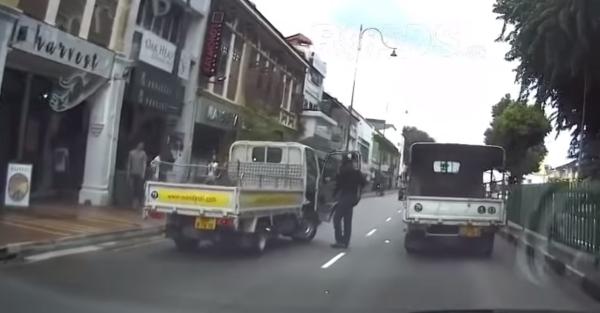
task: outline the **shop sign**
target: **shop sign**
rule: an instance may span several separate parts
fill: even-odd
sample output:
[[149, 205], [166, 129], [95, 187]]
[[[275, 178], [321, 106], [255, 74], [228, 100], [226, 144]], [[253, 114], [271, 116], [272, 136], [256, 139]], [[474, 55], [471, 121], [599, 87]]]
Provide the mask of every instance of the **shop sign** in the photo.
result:
[[226, 108], [222, 105], [213, 102], [206, 99], [204, 99], [205, 103], [196, 118], [196, 122], [212, 126], [223, 129], [233, 129], [237, 126], [239, 118], [239, 114], [233, 111]]
[[173, 114], [180, 114], [182, 105], [182, 87], [177, 78], [151, 66], [140, 62], [133, 70], [129, 88], [128, 99], [139, 104], [144, 107], [150, 108], [158, 111]]
[[4, 203], [6, 206], [21, 207], [28, 207], [31, 190], [32, 164], [25, 164], [9, 163], [6, 178], [6, 186]]
[[173, 72], [177, 47], [172, 43], [165, 40], [149, 31], [143, 31], [139, 59], [144, 62], [169, 73]]
[[224, 12], [216, 11], [211, 14], [211, 16], [206, 34], [206, 38], [204, 44], [204, 49], [201, 61], [201, 73], [207, 77], [211, 77], [216, 74], [219, 57], [221, 53], [222, 32], [223, 30], [225, 17]]
[[111, 72], [114, 60], [114, 53], [108, 50], [53, 27], [26, 16], [21, 16], [18, 21], [11, 45], [13, 48], [65, 65], [96, 75], [106, 78], [110, 77]]

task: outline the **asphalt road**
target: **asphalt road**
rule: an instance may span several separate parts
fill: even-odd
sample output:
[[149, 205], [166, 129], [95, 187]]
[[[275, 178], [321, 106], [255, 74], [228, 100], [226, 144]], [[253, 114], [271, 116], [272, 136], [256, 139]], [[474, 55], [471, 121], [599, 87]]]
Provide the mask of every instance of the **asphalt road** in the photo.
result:
[[0, 266], [0, 312], [145, 312], [304, 312], [406, 312], [435, 309], [562, 309], [600, 312], [600, 304], [580, 292], [578, 288], [543, 270], [540, 263], [528, 260], [524, 254], [498, 237], [493, 258], [487, 259], [447, 250], [424, 255], [407, 255], [403, 247], [403, 226], [399, 212], [400, 204], [391, 196], [383, 198], [364, 199], [355, 210], [354, 230], [351, 246], [343, 256], [329, 247], [333, 237], [331, 225], [325, 224], [319, 230], [319, 234], [311, 244], [303, 245], [284, 240], [276, 241], [262, 257], [251, 257], [232, 252], [205, 250], [190, 254], [178, 253], [169, 240], [157, 239], [85, 253], [54, 258], [32, 263]]

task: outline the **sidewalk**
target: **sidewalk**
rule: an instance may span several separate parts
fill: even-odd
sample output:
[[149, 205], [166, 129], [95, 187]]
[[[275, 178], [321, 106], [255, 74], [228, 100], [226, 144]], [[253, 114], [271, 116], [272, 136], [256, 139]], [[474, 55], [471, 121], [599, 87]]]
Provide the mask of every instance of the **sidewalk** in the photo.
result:
[[141, 212], [124, 209], [75, 206], [57, 206], [46, 205], [23, 209], [0, 209], [0, 259], [14, 257], [25, 252], [44, 251], [66, 247], [71, 247], [98, 242], [123, 239], [146, 234], [160, 233], [164, 224], [162, 220], [149, 219], [143, 220]]

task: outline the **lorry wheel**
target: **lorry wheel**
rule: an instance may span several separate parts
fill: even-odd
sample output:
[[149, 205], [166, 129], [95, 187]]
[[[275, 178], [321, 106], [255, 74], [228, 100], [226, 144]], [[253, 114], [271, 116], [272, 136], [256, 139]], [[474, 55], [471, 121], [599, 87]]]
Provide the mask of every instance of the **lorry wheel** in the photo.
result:
[[419, 238], [418, 234], [414, 231], [413, 231], [408, 230], [406, 234], [404, 240], [404, 246], [406, 251], [410, 254], [414, 253], [418, 251], [418, 243]]
[[184, 252], [189, 252], [194, 251], [197, 247], [198, 245], [198, 241], [194, 239], [184, 238], [179, 237], [181, 238], [175, 238], [174, 241], [176, 246], [179, 251]]
[[493, 233], [491, 234], [482, 238], [480, 248], [481, 246], [481, 255], [484, 257], [489, 258], [492, 256], [494, 247], [494, 243], [495, 237]]
[[296, 232], [291, 236], [293, 240], [300, 242], [309, 242], [313, 240], [316, 235], [318, 226], [314, 219], [303, 219], [299, 224]]
[[255, 255], [262, 255], [266, 249], [268, 240], [268, 236], [266, 233], [262, 232], [258, 232], [258, 233], [251, 235], [250, 241], [251, 243], [249, 247], [249, 252]]

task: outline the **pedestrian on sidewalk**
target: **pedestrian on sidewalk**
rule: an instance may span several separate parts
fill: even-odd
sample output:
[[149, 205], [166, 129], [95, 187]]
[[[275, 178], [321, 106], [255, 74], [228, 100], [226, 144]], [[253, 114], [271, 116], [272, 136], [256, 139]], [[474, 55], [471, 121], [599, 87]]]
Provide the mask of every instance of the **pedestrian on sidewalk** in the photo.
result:
[[334, 195], [337, 199], [337, 204], [335, 208], [333, 220], [335, 233], [335, 243], [331, 245], [334, 248], [348, 248], [350, 240], [352, 225], [353, 208], [357, 205], [360, 200], [360, 195], [366, 183], [362, 173], [353, 166], [353, 161], [350, 155], [344, 158], [339, 174], [336, 177], [336, 183]]
[[132, 204], [133, 208], [137, 208], [143, 203], [144, 195], [144, 183], [146, 175], [146, 171], [148, 160], [147, 154], [144, 150], [144, 142], [139, 142], [134, 149], [129, 152], [127, 167], [127, 176], [132, 192]]
[[154, 158], [150, 163], [150, 168], [152, 172], [151, 175], [151, 179], [155, 181], [162, 181], [161, 178], [162, 174], [160, 171], [160, 166], [162, 162], [160, 154], [157, 154]]
[[206, 183], [212, 185], [214, 185], [219, 175], [219, 163], [218, 163], [216, 155], [213, 154], [212, 159], [209, 163], [207, 167], [207, 176]]

